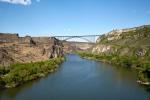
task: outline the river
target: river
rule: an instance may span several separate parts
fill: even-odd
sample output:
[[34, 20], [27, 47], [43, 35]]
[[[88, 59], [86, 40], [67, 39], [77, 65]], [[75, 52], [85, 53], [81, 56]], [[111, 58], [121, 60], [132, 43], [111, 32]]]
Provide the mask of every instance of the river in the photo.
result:
[[78, 55], [71, 54], [66, 56], [66, 62], [63, 63], [60, 67], [56, 73], [50, 74], [46, 77], [38, 80], [26, 83], [24, 85], [14, 88], [10, 89], [0, 90], [0, 100], [150, 100], [150, 92], [145, 90], [145, 89], [138, 84], [136, 82], [136, 72], [129, 69], [119, 67], [119, 68], [105, 63], [88, 60], [80, 58]]

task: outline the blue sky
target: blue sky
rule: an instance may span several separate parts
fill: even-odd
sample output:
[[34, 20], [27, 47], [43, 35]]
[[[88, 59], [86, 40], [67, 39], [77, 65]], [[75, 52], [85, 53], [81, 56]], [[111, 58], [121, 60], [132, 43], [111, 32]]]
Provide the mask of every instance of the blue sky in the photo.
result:
[[14, 0], [14, 2], [10, 2], [9, 0], [0, 0], [0, 32], [2, 32], [7, 33], [5, 32], [14, 33], [18, 33], [22, 36], [28, 35], [35, 36], [40, 36], [63, 35], [73, 35], [102, 34], [110, 31], [114, 29], [118, 29], [134, 27], [137, 26], [150, 24], [150, 0], [27, 0], [27, 3], [22, 0]]

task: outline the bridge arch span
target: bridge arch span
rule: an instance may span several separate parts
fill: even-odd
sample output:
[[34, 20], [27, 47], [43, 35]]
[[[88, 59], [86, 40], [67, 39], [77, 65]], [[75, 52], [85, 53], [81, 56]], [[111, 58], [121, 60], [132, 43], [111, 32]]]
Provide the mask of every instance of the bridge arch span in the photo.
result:
[[82, 39], [88, 42], [92, 43], [93, 42], [88, 39], [83, 37], [77, 37], [79, 36], [75, 37], [77, 36], [73, 37], [69, 37], [63, 40], [65, 40], [66, 41], [71, 39], [76, 38]]
[[[92, 43], [96, 43], [97, 38], [101, 36], [99, 35], [85, 35], [81, 36], [51, 36], [54, 37], [60, 40], [65, 41], [72, 39], [77, 38], [84, 40], [87, 42]], [[80, 41], [75, 41], [78, 42]]]

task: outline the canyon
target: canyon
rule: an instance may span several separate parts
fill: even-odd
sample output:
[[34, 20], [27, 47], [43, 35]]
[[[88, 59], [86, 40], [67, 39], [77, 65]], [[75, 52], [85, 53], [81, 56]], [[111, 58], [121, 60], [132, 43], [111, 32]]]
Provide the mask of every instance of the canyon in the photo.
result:
[[14, 64], [19, 63], [30, 63], [42, 61], [46, 61], [50, 59], [62, 57], [67, 54], [79, 52], [83, 52], [85, 53], [81, 56], [88, 56], [93, 57], [98, 60], [108, 62], [115, 65], [138, 69], [139, 80], [143, 80], [138, 82], [150, 85], [150, 74], [149, 70], [150, 52], [150, 25], [145, 25], [139, 27], [124, 29], [114, 30], [102, 35], [97, 39], [97, 43], [78, 42], [74, 42], [62, 41], [57, 39], [53, 37], [33, 37], [29, 36], [21, 37], [17, 34], [4, 33], [0, 33], [0, 66], [1, 68], [5, 67], [9, 67]]

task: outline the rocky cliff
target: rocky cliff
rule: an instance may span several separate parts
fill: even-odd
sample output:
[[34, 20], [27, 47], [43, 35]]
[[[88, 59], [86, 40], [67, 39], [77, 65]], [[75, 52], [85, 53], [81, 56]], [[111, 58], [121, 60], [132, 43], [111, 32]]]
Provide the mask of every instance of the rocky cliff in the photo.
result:
[[125, 55], [128, 56], [136, 56], [141, 57], [146, 56], [150, 56], [150, 26], [148, 25], [144, 26], [142, 26], [128, 29], [114, 30], [104, 35], [103, 35], [98, 39], [97, 44], [93, 49], [92, 51], [93, 53], [106, 54], [119, 54], [121, 56]]
[[63, 47], [64, 45], [63, 49], [65, 53], [70, 53], [80, 51], [85, 51], [94, 46], [96, 44], [92, 43], [80, 42], [74, 42], [68, 41], [70, 42], [64, 41], [63, 42]]
[[144, 26], [143, 26], [127, 29], [118, 30], [114, 30], [108, 33], [103, 35], [97, 40], [97, 44], [93, 47], [90, 54], [83, 54], [81, 55], [85, 56], [99, 60], [113, 64], [117, 65], [118, 66], [127, 67], [131, 68], [130, 67], [134, 68], [138, 70], [138, 82], [150, 86], [150, 25], [146, 25]]
[[138, 73], [138, 78], [137, 76], [138, 81], [137, 82], [148, 86], [148, 89], [150, 89], [150, 25], [144, 25], [146, 26], [142, 26], [128, 29], [116, 30], [114, 30], [110, 32], [99, 37], [98, 41], [97, 39], [97, 43], [92, 49], [91, 47], [91, 51], [85, 52], [79, 52], [78, 54], [85, 58], [92, 59], [100, 61], [109, 63], [115, 65], [119, 67], [126, 67], [136, 69]]
[[11, 64], [19, 62], [23, 63], [27, 62], [31, 62], [42, 61], [47, 60], [51, 58], [55, 58], [63, 56], [63, 44], [58, 40], [54, 38], [44, 37], [32, 37], [28, 36], [24, 37], [19, 37], [19, 35], [17, 34], [8, 34], [0, 33], [0, 66], [9, 66]]

